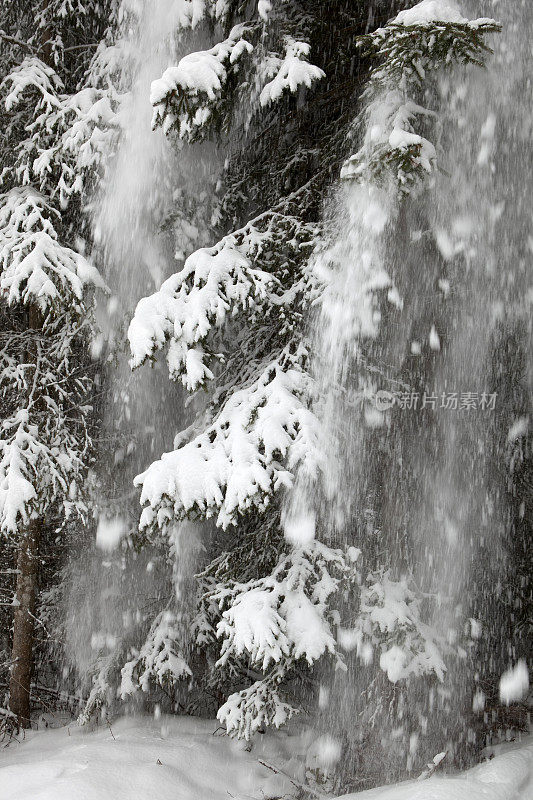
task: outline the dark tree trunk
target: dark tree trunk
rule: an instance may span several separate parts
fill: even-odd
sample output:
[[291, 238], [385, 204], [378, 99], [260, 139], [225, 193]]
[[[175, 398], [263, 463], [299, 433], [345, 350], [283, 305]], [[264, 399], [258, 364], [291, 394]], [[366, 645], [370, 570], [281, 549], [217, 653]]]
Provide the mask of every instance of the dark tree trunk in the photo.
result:
[[[17, 560], [16, 606], [14, 616], [11, 671], [9, 691], [9, 699], [10, 710], [16, 715], [19, 728], [30, 728], [30, 687], [33, 668], [33, 647], [34, 619], [39, 573], [39, 547], [43, 524], [40, 518], [30, 520], [26, 530], [22, 531]], [[43, 318], [37, 304], [30, 304], [27, 310], [27, 325], [30, 330], [40, 331], [43, 325]], [[34, 363], [37, 370], [37, 354], [35, 346], [31, 344], [26, 355], [29, 363]]]
[[10, 681], [10, 710], [15, 714], [20, 728], [30, 728], [30, 687], [33, 659], [32, 659], [35, 606], [37, 590], [39, 560], [38, 555], [41, 530], [41, 520], [31, 520], [20, 544], [17, 562], [16, 600], [18, 604], [15, 610], [12, 652], [12, 665]]
[[[16, 605], [14, 616], [11, 671], [9, 690], [9, 707], [17, 718], [19, 728], [30, 728], [30, 710], [31, 681], [33, 669], [33, 643], [36, 599], [38, 591], [39, 575], [39, 548], [43, 527], [43, 519], [37, 518], [30, 521], [25, 531], [21, 531], [21, 537], [17, 559]], [[29, 330], [42, 331], [44, 323], [43, 315], [37, 303], [30, 303], [27, 307], [27, 326]], [[52, 34], [48, 28], [42, 28], [41, 33], [41, 44], [39, 56], [49, 66], [53, 66], [52, 49]], [[26, 356], [29, 362], [38, 365], [36, 347], [30, 344]], [[47, 9], [49, 0], [43, 0], [42, 10]]]

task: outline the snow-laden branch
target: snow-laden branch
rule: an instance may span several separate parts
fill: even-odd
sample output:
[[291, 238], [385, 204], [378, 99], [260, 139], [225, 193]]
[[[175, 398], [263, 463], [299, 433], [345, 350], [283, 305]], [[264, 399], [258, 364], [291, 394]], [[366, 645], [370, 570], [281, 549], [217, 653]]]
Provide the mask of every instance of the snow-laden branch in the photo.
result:
[[[120, 97], [110, 81], [102, 88], [90, 86], [71, 94], [64, 93], [64, 86], [56, 72], [36, 56], [26, 58], [5, 77], [0, 86], [3, 104], [11, 116], [18, 115], [29, 136], [16, 149], [14, 163], [5, 169], [12, 179], [24, 185], [37, 184], [42, 192], [53, 198], [58, 195], [61, 207], [65, 209], [72, 195], [82, 193], [87, 177], [96, 174], [105, 156], [109, 154], [116, 138]], [[98, 65], [105, 57], [100, 51], [95, 59], [95, 74], [90, 76], [94, 81], [98, 78]]]
[[291, 486], [295, 469], [300, 464], [312, 474], [316, 472], [320, 457], [318, 450], [318, 422], [306, 406], [306, 395], [309, 391], [309, 378], [295, 363], [290, 367], [290, 357], [286, 353], [266, 367], [255, 382], [231, 395], [212, 424], [199, 435], [173, 452], [166, 453], [134, 481], [142, 487], [141, 502], [146, 505], [141, 518], [141, 527], [164, 526], [168, 521], [188, 515], [217, 516], [217, 524], [224, 528], [235, 523], [238, 515], [253, 507], [261, 509], [267, 505], [272, 494], [282, 488]]
[[231, 736], [241, 739], [249, 740], [258, 731], [272, 725], [277, 728], [281, 727], [300, 710], [285, 699], [283, 690], [280, 685], [284, 677], [283, 670], [274, 669], [267, 679], [257, 681], [247, 688], [239, 692], [232, 694], [219, 710], [217, 715], [219, 720], [225, 725], [227, 733]]
[[344, 164], [341, 178], [385, 185], [392, 177], [401, 195], [407, 194], [436, 169], [437, 153], [434, 145], [427, 137], [428, 120], [436, 115], [432, 111], [420, 106], [411, 98], [419, 94], [426, 77], [439, 70], [445, 70], [458, 63], [482, 66], [486, 55], [492, 51], [485, 41], [486, 36], [502, 29], [493, 19], [479, 19], [470, 21], [461, 15], [455, 3], [450, 1], [423, 0], [419, 4], [402, 12], [386, 26], [359, 38], [358, 44], [377, 59], [365, 96], [368, 102], [362, 117], [366, 122], [366, 135], [363, 147]]
[[63, 83], [55, 71], [36, 56], [28, 56], [5, 77], [0, 87], [0, 91], [5, 94], [4, 102], [6, 110], [10, 112], [20, 104], [23, 95], [29, 90], [37, 96], [36, 109], [49, 113], [59, 107], [58, 93], [63, 87]]
[[317, 540], [306, 548], [296, 548], [282, 558], [272, 574], [247, 584], [233, 584], [219, 589], [213, 596], [225, 610], [217, 628], [217, 637], [224, 639], [218, 665], [223, 666], [230, 657], [240, 657], [246, 653], [251, 663], [263, 670], [289, 656], [294, 661], [304, 658], [310, 665], [326, 653], [335, 653], [335, 637], [327, 616], [329, 599], [337, 591], [341, 577], [347, 573], [349, 568], [340, 550], [333, 550]]
[[58, 194], [61, 207], [65, 208], [73, 195], [82, 193], [88, 176], [94, 176], [111, 150], [116, 138], [118, 127], [117, 100], [111, 91], [87, 87], [71, 95], [60, 95], [57, 107], [48, 113], [39, 114], [28, 127], [32, 140], [33, 148], [29, 153], [27, 149], [21, 150], [18, 160], [18, 172], [25, 183], [35, 180], [43, 191], [49, 185], [51, 198]]
[[[241, 229], [229, 234], [213, 247], [197, 250], [186, 260], [183, 270], [167, 280], [158, 292], [140, 301], [128, 331], [132, 359], [130, 363], [134, 369], [168, 345], [167, 359], [170, 377], [175, 380], [179, 377], [188, 390], [194, 390], [213, 377], [211, 368], [213, 360], [220, 358], [213, 350], [212, 336], [221, 330], [229, 318], [239, 312], [247, 315], [251, 320], [274, 309], [293, 308], [297, 296], [302, 287], [299, 275], [287, 286], [287, 267], [293, 261], [301, 261], [302, 249], [309, 246], [316, 234], [316, 227], [302, 224], [297, 218], [277, 213], [266, 213], [254, 219]], [[276, 311], [277, 320], [282, 318], [281, 311]]]
[[55, 411], [57, 416], [51, 419], [44, 418], [30, 398], [29, 407], [21, 409], [2, 423], [0, 443], [0, 532], [9, 535], [16, 535], [20, 525], [26, 526], [31, 518], [40, 513], [56, 498], [63, 498], [66, 514], [69, 507], [74, 507], [83, 514], [85, 506], [79, 494], [77, 484], [84, 470], [85, 447], [82, 442], [88, 437], [84, 427], [84, 417], [91, 407], [81, 408], [79, 424], [68, 422], [61, 406], [56, 405]]
[[239, 244], [237, 237], [227, 237], [214, 247], [200, 249], [188, 257], [182, 271], [168, 279], [157, 293], [140, 301], [128, 331], [128, 337], [132, 354], [131, 367], [137, 367], [169, 341], [168, 364], [170, 377], [176, 380], [179, 376], [188, 390], [193, 390], [213, 376], [208, 364], [211, 357], [205, 350], [206, 339], [212, 328], [222, 328], [228, 314], [234, 313], [238, 307], [249, 308], [266, 295], [268, 287], [274, 282], [274, 278], [262, 270], [254, 269], [247, 254], [251, 248], [252, 227]]
[[336, 616], [332, 608], [332, 601], [342, 586], [353, 580], [357, 574], [354, 563], [341, 552], [315, 540], [308, 547], [293, 549], [281, 558], [271, 575], [244, 584], [234, 583], [225, 584], [211, 593], [210, 599], [218, 602], [223, 614], [217, 628], [217, 636], [223, 639], [221, 654], [216, 666], [223, 667], [231, 660], [242, 659], [265, 673], [263, 678], [244, 690], [231, 695], [217, 713], [230, 735], [248, 739], [262, 724], [280, 726], [297, 711], [282, 696], [279, 685], [299, 660], [303, 659], [310, 665], [326, 655], [338, 657], [334, 626]]
[[[39, 448], [34, 435], [35, 431], [25, 425], [28, 419], [24, 416], [19, 415], [12, 422], [14, 430], [13, 436], [0, 440], [0, 528], [2, 532], [15, 534], [19, 521], [26, 526], [31, 516], [31, 504], [38, 498], [33, 482], [27, 478], [32, 477], [39, 458]], [[5, 421], [2, 427], [5, 428], [9, 421]]]
[[162, 126], [166, 134], [176, 128], [179, 137], [191, 141], [197, 132], [211, 117], [213, 104], [220, 96], [229, 78], [238, 71], [240, 61], [245, 54], [250, 54], [253, 50], [253, 46], [245, 37], [251, 29], [242, 23], [232, 29], [228, 38], [209, 50], [192, 53], [183, 57], [177, 66], [168, 68], [159, 79], [152, 83], [150, 97], [150, 101], [154, 108], [152, 127]]
[[44, 313], [62, 303], [66, 296], [76, 302], [82, 300], [84, 289], [88, 286], [105, 287], [97, 270], [79, 253], [60, 244], [53, 222], [60, 217], [43, 196], [29, 187], [13, 189], [0, 197], [0, 289], [5, 295], [9, 303], [36, 303]]
[[[253, 87], [250, 97], [253, 107], [259, 99], [259, 107], [265, 107], [277, 101], [286, 93], [294, 93], [303, 88], [310, 88], [318, 81], [326, 77], [324, 71], [308, 61], [310, 45], [286, 35], [283, 40], [283, 53], [265, 51], [256, 44], [263, 29], [266, 7], [262, 6], [259, 14], [263, 21], [236, 25], [227, 39], [217, 44], [209, 50], [192, 53], [182, 58], [177, 66], [169, 67], [160, 78], [152, 83], [150, 99], [154, 109], [153, 128], [161, 126], [166, 134], [175, 131], [179, 138], [191, 142], [202, 137], [211, 122], [223, 128], [227, 122], [229, 105], [225, 95], [236, 88], [246, 93]], [[250, 67], [256, 74], [255, 81], [238, 82], [244, 57], [249, 57]]]
[[485, 54], [493, 52], [483, 38], [501, 30], [501, 25], [493, 19], [468, 20], [461, 15], [454, 3], [443, 4], [434, 0], [423, 0], [419, 4], [399, 14], [386, 26], [359, 38], [359, 44], [383, 62], [372, 72], [371, 89], [381, 85], [388, 87], [395, 85], [404, 90], [411, 82], [422, 83], [428, 71], [445, 68], [457, 63], [483, 66]]
[[392, 683], [404, 681], [413, 676], [434, 675], [442, 682], [446, 669], [443, 656], [450, 648], [436, 630], [424, 623], [419, 594], [413, 591], [405, 578], [393, 581], [388, 571], [368, 574], [365, 584], [361, 587], [360, 602], [355, 627], [341, 630], [339, 640], [348, 649], [354, 649], [364, 662], [369, 660], [373, 651], [377, 650], [379, 665]]
[[265, 61], [263, 77], [270, 79], [264, 86], [260, 94], [260, 106], [266, 106], [280, 99], [286, 91], [293, 93], [302, 87], [310, 88], [317, 81], [325, 77], [324, 71], [307, 61], [310, 51], [310, 45], [305, 42], [295, 40], [290, 37], [285, 37], [285, 53], [282, 58], [275, 55], [269, 55]]
[[183, 637], [183, 631], [176, 613], [169, 609], [165, 609], [155, 619], [139, 654], [125, 664], [121, 671], [121, 680], [120, 693], [123, 698], [136, 692], [139, 687], [142, 691], [148, 692], [151, 680], [163, 687], [191, 677], [192, 673], [187, 663], [179, 650], [179, 644]]
[[415, 184], [434, 171], [437, 160], [436, 147], [426, 138], [417, 133], [414, 122], [422, 118], [430, 119], [436, 116], [433, 112], [405, 98], [404, 93], [397, 90], [389, 90], [372, 102], [366, 110], [367, 130], [363, 147], [344, 163], [341, 173], [341, 179], [370, 180], [378, 185], [386, 180], [392, 173], [401, 193], [408, 193]]

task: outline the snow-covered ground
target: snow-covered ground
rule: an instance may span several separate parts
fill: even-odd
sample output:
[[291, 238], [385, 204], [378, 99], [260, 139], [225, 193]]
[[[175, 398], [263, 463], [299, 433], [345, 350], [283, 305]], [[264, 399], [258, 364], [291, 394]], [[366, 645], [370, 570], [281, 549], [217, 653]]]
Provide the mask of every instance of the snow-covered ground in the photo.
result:
[[156, 721], [148, 716], [115, 720], [110, 729], [105, 726], [91, 732], [73, 725], [53, 730], [31, 733], [22, 744], [12, 744], [0, 753], [0, 800], [153, 800], [246, 800], [257, 798], [283, 796], [292, 787], [289, 781], [260, 764], [258, 758], [270, 764], [282, 755], [281, 739], [277, 737], [263, 737], [259, 748], [254, 746], [253, 753], [246, 752], [243, 745], [215, 732], [220, 723], [184, 717], [166, 718]]
[[410, 781], [392, 786], [343, 796], [344, 800], [533, 800], [533, 737], [529, 737], [519, 744], [511, 744], [494, 748], [494, 757], [459, 775], [446, 777], [434, 777], [421, 781]]
[[[128, 717], [89, 732], [74, 725], [30, 733], [22, 744], [14, 743], [0, 751], [0, 800], [177, 800], [262, 800], [293, 797], [297, 788], [287, 775], [296, 776], [301, 765], [302, 737], [283, 733], [259, 737], [250, 753], [243, 745], [220, 735], [216, 722], [183, 717], [167, 717], [157, 721], [148, 717]], [[494, 758], [457, 777], [435, 777], [419, 782], [411, 782], [346, 796], [352, 800], [533, 800], [533, 739], [529, 738], [520, 744], [507, 746], [499, 751]], [[275, 772], [261, 762], [287, 773]]]

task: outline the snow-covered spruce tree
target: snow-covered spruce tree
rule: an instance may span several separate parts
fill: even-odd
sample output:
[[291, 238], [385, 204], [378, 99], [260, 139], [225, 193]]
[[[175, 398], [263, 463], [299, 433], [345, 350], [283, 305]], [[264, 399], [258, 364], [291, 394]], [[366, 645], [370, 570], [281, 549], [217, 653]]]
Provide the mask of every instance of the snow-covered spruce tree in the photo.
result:
[[103, 285], [97, 270], [85, 259], [79, 201], [87, 177], [95, 170], [105, 135], [97, 126], [106, 114], [105, 100], [98, 105], [94, 90], [79, 90], [110, 12], [106, 5], [49, 0], [37, 5], [30, 3], [4, 4], [0, 13], [0, 117], [4, 133], [0, 147], [1, 180], [0, 209], [0, 284], [1, 324], [0, 377], [3, 399], [0, 444], [0, 527], [5, 545], [14, 556], [10, 575], [16, 574], [16, 590], [9, 603], [14, 613], [11, 649], [9, 706], [20, 727], [30, 726], [30, 685], [33, 666], [34, 624], [39, 592], [58, 568], [44, 563], [44, 556], [57, 557], [58, 534], [87, 516], [86, 475], [92, 458], [91, 407], [92, 378], [87, 346], [93, 288]]
[[[151, 86], [155, 121], [178, 146], [214, 136], [229, 152], [220, 186], [219, 243], [190, 255], [181, 271], [167, 280], [156, 294], [141, 301], [128, 331], [134, 368], [166, 349], [170, 375], [194, 394], [201, 411], [189, 429], [176, 437], [175, 450], [151, 466], [137, 481], [142, 487], [142, 531], [156, 541], [180, 519], [215, 517], [218, 527], [207, 547], [212, 559], [198, 579], [197, 645], [208, 656], [208, 674], [195, 676], [218, 705], [228, 699], [219, 713], [231, 733], [246, 737], [265, 724], [281, 724], [299, 703], [288, 691], [307, 684], [306, 668], [324, 655], [335, 656], [333, 602], [343, 583], [353, 577], [354, 567], [344, 554], [316, 541], [307, 548], [292, 549], [284, 540], [280, 524], [280, 505], [298, 464], [313, 474], [318, 469], [317, 422], [307, 407], [313, 390], [306, 368], [308, 356], [302, 321], [317, 290], [306, 266], [318, 238], [321, 198], [338, 171], [346, 150], [345, 135], [350, 123], [359, 88], [361, 65], [354, 35], [365, 30], [371, 4], [362, 1], [347, 11], [344, 3], [257, 3], [243, 16], [229, 3], [216, 18], [216, 33], [225, 32], [215, 47], [186, 56]], [[314, 632], [314, 645], [302, 628], [305, 618]], [[385, 22], [389, 3], [379, 5]], [[256, 624], [248, 615], [255, 608]]]
[[[291, 548], [281, 536], [279, 500], [291, 487], [296, 470], [316, 479], [322, 459], [317, 420], [308, 409], [313, 393], [303, 319], [319, 290], [308, 269], [309, 255], [320, 241], [319, 212], [321, 199], [341, 155], [353, 112], [342, 113], [347, 91], [357, 97], [357, 78], [344, 93], [340, 83], [357, 59], [353, 35], [361, 21], [354, 15], [349, 37], [335, 41], [335, 56], [328, 50], [330, 23], [337, 33], [346, 17], [345, 8], [306, 5], [305, 13], [294, 4], [271, 7], [259, 4], [256, 17], [244, 20], [224, 19], [227, 37], [211, 49], [185, 57], [152, 85], [154, 123], [181, 141], [193, 142], [213, 132], [228, 139], [230, 154], [226, 167], [221, 226], [239, 225], [212, 247], [194, 252], [156, 294], [141, 301], [128, 331], [134, 368], [166, 347], [169, 374], [192, 392], [208, 387], [209, 401], [192, 426], [176, 438], [174, 451], [166, 454], [137, 479], [144, 508], [140, 527], [149, 534], [171, 528], [176, 519], [213, 517], [224, 532], [215, 535], [209, 549], [219, 552], [200, 576], [200, 599], [197, 626], [198, 645], [207, 649], [212, 665], [207, 680], [216, 696], [226, 700], [218, 715], [230, 733], [247, 737], [266, 724], [280, 725], [295, 711], [289, 692], [306, 674], [302, 668], [329, 654], [339, 658], [334, 630], [339, 592], [358, 577], [352, 559], [315, 539], [305, 546]], [[381, 58], [370, 83], [371, 103], [386, 105], [380, 139], [372, 138], [344, 167], [343, 176], [378, 183], [390, 173], [403, 196], [434, 168], [436, 150], [411, 124], [417, 115], [430, 116], [414, 99], [425, 74], [455, 61], [478, 63], [484, 51], [483, 35], [498, 28], [490, 23], [400, 18], [361, 41]], [[373, 574], [359, 597], [352, 632], [364, 657], [366, 640], [381, 651], [382, 667], [392, 682], [433, 671], [441, 679], [445, 668], [428, 630], [422, 626], [417, 601], [409, 589], [382, 572]], [[334, 104], [321, 108], [320, 82], [330, 81], [325, 94]], [[392, 625], [386, 607], [406, 609]]]

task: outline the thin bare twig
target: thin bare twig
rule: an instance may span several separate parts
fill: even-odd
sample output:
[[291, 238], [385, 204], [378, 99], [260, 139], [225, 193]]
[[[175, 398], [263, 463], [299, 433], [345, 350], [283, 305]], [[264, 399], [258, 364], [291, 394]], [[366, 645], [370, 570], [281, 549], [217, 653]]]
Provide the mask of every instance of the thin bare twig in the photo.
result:
[[11, 44], [13, 44], [33, 54], [36, 52], [32, 46], [27, 43], [12, 36], [8, 34], [4, 31], [0, 29], [0, 39], [1, 39]]
[[323, 800], [324, 794], [315, 790], [310, 787], [305, 785], [294, 779], [288, 774], [282, 770], [271, 765], [261, 759], [258, 759], [258, 762], [265, 767], [276, 774], [282, 775], [289, 780], [290, 783], [296, 788], [303, 791], [308, 793], [322, 800]]

